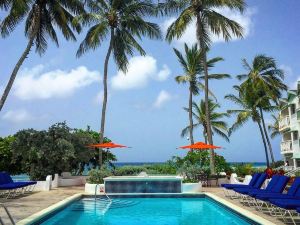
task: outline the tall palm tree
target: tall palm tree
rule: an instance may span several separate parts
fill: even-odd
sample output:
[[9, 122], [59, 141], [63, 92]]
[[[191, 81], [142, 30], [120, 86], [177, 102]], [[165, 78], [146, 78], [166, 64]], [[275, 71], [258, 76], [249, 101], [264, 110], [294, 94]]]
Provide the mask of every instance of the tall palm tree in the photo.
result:
[[[272, 162], [273, 164], [275, 161], [271, 143], [268, 135], [264, 118], [264, 111], [269, 112], [275, 110], [276, 106], [272, 106], [271, 101], [278, 105], [279, 100], [282, 96], [282, 91], [287, 91], [287, 86], [283, 83], [284, 77], [284, 72], [280, 69], [277, 66], [275, 59], [262, 54], [256, 56], [255, 57], [250, 65], [245, 58], [242, 61], [243, 65], [247, 72], [246, 74], [242, 74], [237, 76], [238, 79], [244, 81], [241, 85], [242, 88], [248, 87], [251, 88], [251, 94], [250, 98], [255, 99], [260, 101], [256, 103], [259, 110], [262, 122], [263, 129], [267, 142]], [[251, 85], [247, 84], [251, 83]]]
[[268, 129], [271, 133], [270, 135], [272, 139], [280, 135], [281, 133], [279, 131], [279, 116], [275, 116], [274, 114], [272, 115], [271, 116], [273, 120], [273, 123], [268, 125]]
[[229, 135], [230, 135], [239, 128], [243, 126], [246, 122], [252, 119], [253, 122], [257, 123], [258, 126], [260, 131], [264, 146], [267, 165], [269, 167], [270, 164], [268, 155], [268, 151], [265, 138], [264, 132], [261, 124], [262, 122], [259, 111], [258, 112], [257, 105], [250, 100], [249, 96], [251, 95], [250, 90], [251, 89], [247, 89], [249, 93], [245, 93], [245, 89], [244, 91], [240, 86], [234, 86], [233, 88], [238, 91], [238, 95], [230, 94], [225, 96], [225, 99], [227, 99], [231, 101], [240, 107], [239, 109], [230, 110], [226, 111], [230, 114], [235, 114], [236, 116], [236, 120], [232, 126], [229, 130]]
[[[211, 34], [220, 35], [227, 41], [228, 41], [234, 36], [242, 38], [243, 28], [236, 22], [217, 12], [217, 9], [226, 8], [243, 12], [246, 4], [244, 0], [225, 0], [221, 1], [215, 0], [166, 0], [164, 3], [158, 4], [163, 13], [168, 14], [179, 14], [178, 18], [171, 24], [167, 31], [166, 40], [171, 41], [175, 38], [180, 38], [183, 34], [190, 23], [196, 20], [196, 33], [199, 46], [203, 50], [207, 49], [211, 43]], [[209, 95], [207, 57], [206, 52], [204, 52], [202, 61], [205, 75], [205, 99], [208, 134], [208, 143], [213, 144], [209, 112], [209, 107], [208, 103]], [[215, 173], [214, 158], [214, 151], [211, 149], [211, 158], [210, 165], [211, 173]]]
[[76, 40], [74, 31], [80, 32], [80, 26], [76, 26], [71, 23], [75, 15], [84, 12], [83, 2], [80, 0], [60, 1], [56, 0], [24, 0], [20, 1], [16, 0], [2, 0], [0, 4], [4, 9], [9, 10], [8, 14], [4, 19], [0, 25], [1, 36], [6, 37], [14, 31], [18, 24], [24, 24], [22, 23], [25, 19], [25, 36], [29, 39], [25, 49], [14, 68], [0, 100], [0, 111], [1, 111], [12, 87], [18, 72], [25, 59], [26, 59], [33, 45], [35, 45], [35, 50], [41, 55], [46, 51], [48, 44], [48, 38], [54, 42], [58, 47], [59, 43], [55, 27], [60, 30], [66, 40]]
[[[189, 105], [188, 110], [189, 108], [189, 135], [191, 144], [194, 144], [193, 133], [193, 124], [192, 111], [193, 95], [198, 95], [200, 90], [206, 88], [201, 82], [204, 78], [204, 72], [203, 65], [201, 62], [203, 58], [203, 51], [199, 50], [196, 43], [190, 49], [186, 43], [184, 46], [185, 55], [183, 55], [178, 49], [174, 48], [174, 51], [183, 70], [185, 74], [176, 76], [175, 80], [179, 83], [189, 83]], [[228, 78], [231, 76], [227, 74], [210, 74], [208, 79], [219, 79]], [[209, 68], [214, 67], [215, 63], [224, 60], [220, 57], [218, 57], [208, 60], [207, 64]], [[208, 92], [213, 96], [212, 92]]]
[[[228, 113], [218, 112], [215, 111], [220, 108], [219, 104], [210, 99], [209, 98], [209, 103], [210, 117], [213, 133], [214, 135], [214, 133], [225, 139], [227, 141], [229, 141], [228, 133], [229, 129], [227, 123], [223, 121], [224, 117], [228, 117], [229, 115]], [[205, 103], [202, 99], [199, 105], [196, 103], [194, 101], [192, 105], [193, 109], [193, 116], [196, 122], [193, 125], [194, 128], [199, 127], [203, 128], [202, 129], [202, 133], [205, 140], [205, 143], [207, 143], [207, 127], [205, 105]], [[181, 136], [184, 137], [187, 133], [190, 128], [190, 124], [182, 130]], [[189, 112], [189, 108], [184, 108], [185, 111]]]
[[[77, 56], [80, 57], [89, 50], [94, 50], [102, 44], [106, 38], [109, 40], [108, 49], [105, 57], [103, 79], [104, 93], [102, 106], [101, 123], [99, 142], [103, 143], [105, 127], [105, 121], [107, 101], [107, 87], [108, 65], [111, 54], [113, 54], [114, 59], [119, 69], [125, 72], [127, 71], [128, 63], [128, 55], [132, 56], [135, 50], [142, 55], [146, 54], [144, 50], [135, 38], [141, 39], [142, 35], [148, 37], [151, 39], [157, 39], [161, 38], [160, 28], [157, 24], [146, 21], [145, 17], [154, 15], [156, 11], [156, 6], [147, 0], [142, 1], [130, 0], [123, 1], [117, 0], [90, 0], [87, 4], [89, 12], [76, 17], [74, 24], [80, 23], [84, 26], [88, 26], [89, 29], [77, 52]], [[102, 150], [99, 150], [99, 165], [102, 166]]]

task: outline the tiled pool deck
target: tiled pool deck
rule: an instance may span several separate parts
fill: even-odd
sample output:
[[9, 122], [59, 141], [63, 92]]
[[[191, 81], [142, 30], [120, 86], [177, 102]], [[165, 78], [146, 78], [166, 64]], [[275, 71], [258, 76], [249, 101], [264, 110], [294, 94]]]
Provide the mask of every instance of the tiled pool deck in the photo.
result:
[[[84, 192], [84, 187], [69, 187], [67, 188], [58, 188], [49, 192], [36, 192], [32, 194], [14, 199], [10, 199], [8, 200], [4, 199], [0, 199], [0, 202], [5, 204], [11, 213], [15, 221], [16, 222], [20, 221], [42, 210], [75, 194], [82, 193]], [[248, 207], [243, 206], [236, 200], [230, 200], [227, 198], [225, 198], [221, 188], [204, 188], [203, 191], [205, 193], [209, 193], [213, 194], [218, 197], [227, 201], [238, 207], [240, 207], [275, 224], [284, 224], [283, 222], [275, 218], [259, 212]], [[0, 215], [3, 220], [9, 224], [8, 219], [4, 213], [3, 209], [0, 209]]]

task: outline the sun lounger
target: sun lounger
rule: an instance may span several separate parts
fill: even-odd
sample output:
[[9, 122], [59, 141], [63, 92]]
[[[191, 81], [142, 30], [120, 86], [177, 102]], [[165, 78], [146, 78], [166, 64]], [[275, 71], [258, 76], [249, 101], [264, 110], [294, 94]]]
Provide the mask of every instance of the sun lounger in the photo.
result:
[[236, 193], [234, 192], [231, 193], [230, 191], [231, 191], [235, 188], [242, 188], [249, 187], [253, 187], [256, 182], [260, 176], [262, 174], [260, 173], [254, 173], [251, 180], [248, 185], [240, 184], [222, 184], [221, 186], [223, 187], [224, 195], [227, 197], [234, 198]]
[[285, 220], [286, 220], [287, 215], [292, 221], [294, 225], [299, 224], [299, 222], [297, 223], [295, 222], [295, 218], [293, 218], [297, 216], [297, 208], [299, 208], [300, 206], [300, 199], [269, 199], [270, 202], [273, 206], [275, 206], [270, 209], [270, 214], [273, 216], [278, 216]]
[[21, 193], [24, 193], [29, 191], [33, 191], [34, 188], [37, 182], [33, 181], [15, 182], [12, 179], [10, 175], [6, 172], [0, 172], [0, 191], [2, 191], [0, 195], [6, 195], [6, 198], [8, 198], [13, 195], [14, 196], [15, 196]]

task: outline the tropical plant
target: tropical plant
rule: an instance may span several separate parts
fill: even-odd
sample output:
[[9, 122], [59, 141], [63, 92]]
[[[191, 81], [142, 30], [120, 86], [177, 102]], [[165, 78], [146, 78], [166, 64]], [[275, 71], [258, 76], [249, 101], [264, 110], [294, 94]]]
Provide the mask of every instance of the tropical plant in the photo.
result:
[[104, 178], [107, 177], [111, 176], [112, 174], [110, 170], [104, 167], [103, 167], [99, 169], [94, 169], [90, 170], [88, 174], [89, 175], [89, 179], [88, 177], [87, 182], [91, 183], [92, 184], [103, 184], [104, 182]]
[[239, 109], [230, 110], [226, 111], [230, 114], [235, 114], [236, 116], [236, 120], [232, 126], [229, 130], [229, 135], [230, 135], [239, 128], [243, 126], [248, 120], [252, 119], [253, 122], [257, 123], [258, 126], [260, 131], [264, 146], [266, 158], [267, 165], [269, 168], [270, 163], [269, 162], [268, 152], [264, 133], [261, 123], [261, 117], [254, 100], [251, 100], [250, 96], [254, 95], [253, 94], [250, 88], [246, 88], [247, 92], [239, 86], [235, 86], [233, 87], [238, 93], [238, 95], [230, 94], [225, 96], [225, 99], [227, 99], [231, 101], [240, 107]]
[[279, 128], [279, 116], [271, 115], [271, 116], [273, 120], [272, 124], [270, 124], [268, 125], [268, 129], [271, 134], [270, 135], [272, 139], [280, 135]]
[[[25, 49], [14, 68], [0, 100], [0, 111], [1, 111], [12, 87], [18, 72], [24, 61], [27, 57], [33, 45], [35, 45], [35, 51], [41, 55], [46, 51], [48, 44], [48, 39], [52, 40], [58, 47], [59, 44], [57, 34], [54, 27], [57, 27], [62, 33], [66, 40], [76, 40], [74, 31], [79, 32], [81, 29], [79, 25], [72, 25], [72, 21], [75, 15], [84, 12], [83, 4], [81, 0], [60, 1], [54, 0], [46, 0], [40, 1], [24, 0], [20, 1], [16, 0], [3, 0], [0, 4], [5, 9], [9, 10], [8, 14], [4, 19], [0, 25], [1, 36], [6, 37], [15, 30], [18, 24], [25, 24], [25, 36], [29, 39]], [[25, 18], [25, 23], [22, 22]]]
[[12, 163], [18, 162], [22, 169], [22, 172], [27, 173], [32, 179], [37, 180], [44, 179], [48, 175], [59, 174], [65, 171], [69, 171], [76, 175], [81, 174], [86, 166], [90, 166], [95, 157], [95, 151], [87, 147], [87, 145], [94, 142], [92, 135], [88, 132], [84, 132], [72, 129], [64, 122], [62, 123], [58, 123], [53, 125], [47, 130], [38, 131], [33, 129], [21, 130], [14, 135], [14, 139], [15, 139], [11, 145], [12, 153]]
[[0, 171], [6, 171], [10, 173], [11, 174], [19, 174], [23, 172], [20, 164], [19, 161], [14, 161], [13, 158], [12, 144], [15, 140], [14, 136], [9, 136], [2, 138], [1, 136], [0, 139]]
[[[135, 38], [141, 39], [142, 35], [148, 37], [151, 39], [157, 39], [161, 37], [159, 26], [157, 24], [146, 21], [144, 18], [155, 14], [156, 8], [154, 4], [147, 0], [143, 1], [129, 0], [124, 1], [116, 0], [90, 0], [86, 2], [89, 12], [76, 17], [73, 24], [81, 24], [90, 27], [88, 30], [85, 38], [81, 44], [77, 52], [77, 56], [80, 57], [89, 50], [94, 50], [102, 44], [106, 38], [109, 39], [109, 44], [104, 63], [103, 84], [104, 87], [102, 107], [100, 135], [99, 142], [103, 143], [105, 127], [105, 121], [107, 101], [107, 87], [108, 65], [111, 54], [113, 55], [118, 68], [123, 71], [127, 72], [128, 62], [128, 55], [132, 56], [135, 50], [142, 55], [145, 55], [145, 51]], [[102, 155], [100, 150], [99, 153], [99, 165], [102, 165]]]
[[[206, 108], [208, 143], [213, 144], [208, 102], [209, 94], [207, 55], [205, 50], [211, 45], [211, 34], [224, 37], [225, 41], [229, 41], [234, 36], [242, 38], [243, 28], [236, 22], [219, 13], [217, 10], [223, 8], [228, 8], [232, 10], [238, 10], [242, 13], [246, 5], [244, 0], [228, 0], [224, 1], [208, 0], [167, 0], [159, 5], [160, 10], [165, 14], [179, 14], [178, 18], [170, 25], [167, 31], [166, 40], [171, 41], [175, 38], [180, 38], [184, 33], [188, 26], [195, 21], [196, 23], [196, 35], [200, 48], [204, 51], [202, 60], [205, 78], [205, 100]], [[210, 168], [212, 173], [215, 173], [214, 160], [214, 151], [211, 149], [211, 157]]]
[[[229, 117], [228, 113], [224, 113], [216, 112], [215, 110], [221, 107], [220, 106], [219, 104], [214, 102], [210, 99], [209, 98], [209, 103], [210, 117], [213, 133], [214, 135], [214, 133], [225, 139], [227, 141], [229, 141], [228, 132], [228, 127], [227, 123], [222, 120], [225, 117]], [[198, 106], [194, 101], [192, 105], [193, 111], [193, 116], [197, 122], [193, 124], [194, 128], [198, 127], [202, 128], [202, 133], [205, 140], [205, 143], [207, 143], [207, 127], [205, 109], [205, 104], [204, 100], [201, 100], [200, 104]], [[181, 136], [184, 137], [189, 129], [189, 125], [182, 130]], [[188, 108], [184, 108], [185, 112], [190, 110]]]
[[[191, 144], [194, 144], [193, 133], [193, 117], [192, 113], [193, 95], [198, 95], [200, 91], [205, 89], [205, 86], [201, 82], [204, 78], [204, 72], [203, 67], [201, 62], [203, 58], [202, 56], [203, 52], [198, 48], [196, 43], [190, 49], [186, 43], [184, 46], [185, 53], [184, 57], [181, 52], [174, 47], [174, 51], [183, 70], [185, 74], [176, 76], [175, 80], [179, 83], [189, 83], [189, 105], [188, 109], [189, 117], [189, 124], [188, 128], [189, 132], [189, 136]], [[210, 74], [208, 79], [217, 79], [228, 78], [231, 76], [227, 74]], [[214, 67], [215, 63], [224, 60], [220, 57], [218, 57], [208, 60], [207, 64], [209, 68]], [[212, 92], [209, 90], [210, 95], [214, 96]]]
[[272, 163], [276, 162], [275, 161], [274, 156], [271, 144], [266, 127], [264, 116], [264, 111], [268, 112], [276, 110], [276, 106], [272, 106], [272, 102], [278, 105], [279, 100], [282, 96], [282, 91], [287, 91], [287, 86], [283, 83], [284, 75], [283, 70], [279, 69], [274, 58], [262, 54], [255, 57], [250, 65], [245, 58], [242, 61], [243, 67], [247, 70], [247, 74], [242, 74], [237, 76], [238, 79], [244, 81], [240, 86], [244, 89], [249, 87], [251, 90], [251, 96], [248, 96], [253, 100], [257, 101], [257, 107], [259, 111], [261, 118], [264, 133], [267, 142], [271, 157]]

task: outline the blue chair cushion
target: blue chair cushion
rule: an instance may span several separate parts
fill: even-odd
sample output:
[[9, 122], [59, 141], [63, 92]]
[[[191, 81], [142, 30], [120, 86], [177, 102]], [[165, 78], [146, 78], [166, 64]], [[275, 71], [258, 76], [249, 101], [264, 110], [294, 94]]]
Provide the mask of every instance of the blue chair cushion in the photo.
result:
[[20, 184], [10, 183], [8, 184], [4, 184], [0, 185], [0, 190], [8, 190], [22, 188], [28, 185], [24, 184]]
[[227, 189], [241, 188], [245, 187], [249, 187], [249, 185], [237, 184], [222, 184], [221, 186]]
[[275, 205], [282, 208], [287, 209], [294, 209], [298, 207], [300, 207], [300, 199], [270, 199], [270, 202]]
[[267, 174], [266, 173], [262, 173], [253, 186], [253, 188], [257, 188], [258, 189], [262, 186], [265, 181], [267, 177]]

